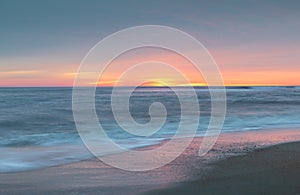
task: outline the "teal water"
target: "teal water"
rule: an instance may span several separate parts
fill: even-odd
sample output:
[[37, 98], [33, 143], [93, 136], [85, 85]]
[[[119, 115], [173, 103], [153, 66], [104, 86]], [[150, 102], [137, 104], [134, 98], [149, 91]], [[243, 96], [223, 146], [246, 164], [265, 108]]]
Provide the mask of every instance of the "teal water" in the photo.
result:
[[[0, 88], [0, 172], [20, 171], [81, 160], [92, 156], [85, 148], [77, 132], [72, 113], [72, 88]], [[300, 87], [232, 87], [227, 89], [227, 113], [225, 123], [222, 131], [240, 131], [281, 128], [294, 128], [300, 127]], [[130, 100], [130, 113], [138, 123], [146, 123], [150, 121], [148, 110], [151, 103], [159, 101], [166, 107], [167, 113], [166, 122], [159, 131], [150, 137], [145, 138], [138, 136], [134, 136], [122, 130], [115, 121], [110, 105], [110, 97], [112, 88], [98, 88], [96, 92], [96, 108], [100, 123], [112, 139], [117, 143], [125, 147], [132, 148], [156, 144], [173, 136], [177, 129], [181, 115], [179, 100], [173, 91], [166, 87], [142, 87], [136, 89]], [[197, 136], [203, 136], [210, 119], [210, 98], [208, 89], [204, 87], [195, 88], [200, 106], [200, 124], [197, 132]], [[184, 87], [178, 89], [185, 91]]]

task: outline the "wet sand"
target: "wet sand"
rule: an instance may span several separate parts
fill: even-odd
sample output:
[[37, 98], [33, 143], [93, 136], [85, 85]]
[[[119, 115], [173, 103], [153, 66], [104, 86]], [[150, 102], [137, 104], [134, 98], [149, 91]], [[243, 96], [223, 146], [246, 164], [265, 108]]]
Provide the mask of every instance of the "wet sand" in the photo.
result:
[[265, 193], [269, 194], [285, 192], [292, 194], [300, 193], [300, 165], [300, 143], [279, 144], [290, 142], [300, 141], [300, 131], [296, 129], [294, 130], [274, 130], [222, 133], [214, 147], [206, 156], [202, 157], [197, 156], [198, 149], [201, 143], [201, 138], [195, 138], [185, 152], [174, 161], [160, 168], [151, 171], [143, 172], [131, 172], [113, 168], [101, 162], [97, 159], [92, 159], [84, 161], [37, 170], [14, 173], [4, 173], [0, 174], [0, 194], [145, 194], [181, 194], [185, 193], [196, 194], [235, 194], [246, 193], [251, 194], [256, 193], [260, 194]]
[[194, 181], [186, 182], [177, 186], [176, 187], [151, 191], [144, 194], [162, 194], [166, 195], [187, 194], [195, 195], [204, 194], [241, 194], [245, 195], [260, 194], [268, 194], [272, 195], [279, 194], [287, 194], [291, 195], [296, 194], [300, 194], [300, 142], [295, 143], [287, 143], [278, 145], [263, 149], [258, 149], [246, 155], [233, 157], [223, 160], [214, 164], [214, 168], [199, 179]]

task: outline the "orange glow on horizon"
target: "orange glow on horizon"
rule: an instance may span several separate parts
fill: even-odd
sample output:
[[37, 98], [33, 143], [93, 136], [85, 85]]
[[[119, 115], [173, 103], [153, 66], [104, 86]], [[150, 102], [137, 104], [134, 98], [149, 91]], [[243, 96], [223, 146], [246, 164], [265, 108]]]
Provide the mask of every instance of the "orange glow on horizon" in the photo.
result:
[[[78, 85], [85, 86], [135, 86], [137, 81], [142, 81], [145, 77], [145, 83], [141, 86], [207, 86], [205, 80], [195, 67], [188, 61], [181, 56], [173, 54], [169, 52], [160, 51], [155, 53], [150, 50], [146, 50], [142, 55], [135, 55], [127, 54], [112, 62], [108, 68], [104, 71], [100, 81], [94, 81], [89, 78], [97, 78], [97, 73], [91, 72], [81, 72], [80, 76], [84, 80]], [[225, 86], [300, 86], [300, 81], [299, 77], [300, 73], [300, 66], [296, 66], [295, 62], [292, 63], [294, 69], [288, 68], [288, 65], [282, 66], [283, 62], [271, 61], [263, 62], [267, 64], [272, 64], [274, 68], [269, 68], [257, 66], [231, 66], [231, 64], [243, 64], [251, 62], [255, 59], [260, 59], [262, 56], [254, 56], [246, 52], [232, 54], [229, 51], [225, 52], [213, 52], [216, 61], [220, 68]], [[44, 66], [48, 68], [34, 69], [36, 68], [20, 69], [7, 69], [0, 72], [0, 86], [4, 87], [59, 86], [73, 86], [74, 79], [79, 76], [77, 72], [78, 64], [73, 64], [59, 65], [54, 65]], [[119, 80], [123, 72], [127, 70], [131, 65], [153, 60], [172, 65], [188, 78], [191, 84], [179, 79], [172, 77], [172, 72], [166, 70], [148, 66], [146, 71], [135, 72], [130, 78], [130, 80], [122, 81]], [[153, 77], [148, 76], [153, 72]]]
[[[300, 72], [296, 71], [281, 70], [241, 72], [241, 71], [228, 70], [224, 71], [221, 70], [225, 86], [299, 86], [300, 82], [299, 78]], [[19, 87], [34, 86], [72, 86], [77, 73], [76, 72], [56, 73], [50, 73], [39, 71], [29, 70], [31, 71], [25, 71], [22, 70], [18, 71], [14, 71], [0, 72], [0, 86], [7, 87], [14, 87], [21, 86]], [[104, 75], [100, 82], [86, 82], [81, 84], [80, 86], [90, 86], [94, 85], [101, 86], [114, 86], [117, 84], [121, 86], [135, 86], [134, 79], [128, 83], [119, 81], [117, 75], [114, 70]], [[144, 83], [143, 86], [187, 86], [188, 84], [181, 81], [173, 80], [168, 80], [168, 76], [163, 77], [164, 73], [163, 72], [160, 79], [153, 79]], [[186, 74], [189, 74], [191, 78], [191, 86], [207, 86], [206, 82], [201, 78], [197, 78], [196, 73], [185, 70]], [[95, 73], [84, 73], [84, 76], [88, 78]]]

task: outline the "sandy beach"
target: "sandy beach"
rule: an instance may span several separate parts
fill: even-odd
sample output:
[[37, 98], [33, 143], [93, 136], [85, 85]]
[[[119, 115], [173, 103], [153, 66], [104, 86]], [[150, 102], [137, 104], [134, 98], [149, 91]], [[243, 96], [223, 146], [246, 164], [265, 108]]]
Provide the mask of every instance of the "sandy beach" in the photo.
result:
[[299, 182], [300, 176], [300, 141], [300, 131], [297, 129], [285, 130], [280, 129], [276, 130], [254, 131], [241, 132], [223, 133], [214, 147], [206, 156], [202, 157], [197, 156], [198, 149], [202, 138], [195, 138], [183, 154], [174, 161], [169, 164], [155, 170], [144, 172], [131, 172], [113, 168], [101, 162], [96, 158], [79, 162], [36, 170], [11, 173], [4, 173], [0, 174], [0, 194], [182, 194], [184, 193], [193, 194], [295, 194], [300, 193], [300, 186]]
[[180, 184], [177, 187], [152, 191], [144, 194], [224, 194], [286, 194], [300, 194], [300, 142], [293, 143], [287, 143], [269, 147], [264, 149], [258, 149], [246, 155], [242, 156], [231, 157], [214, 164], [214, 168], [200, 179], [193, 181]]

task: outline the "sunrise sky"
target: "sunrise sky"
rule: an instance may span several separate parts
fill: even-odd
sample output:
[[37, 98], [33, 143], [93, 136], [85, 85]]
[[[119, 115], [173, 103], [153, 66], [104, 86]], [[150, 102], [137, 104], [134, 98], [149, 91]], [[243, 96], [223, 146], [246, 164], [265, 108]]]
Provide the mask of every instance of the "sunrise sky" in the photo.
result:
[[[177, 28], [190, 34], [199, 40], [209, 51], [214, 58], [219, 67], [226, 85], [300, 85], [300, 24], [300, 1], [285, 0], [279, 1], [274, 0], [256, 1], [152, 1], [78, 1], [74, 0], [52, 1], [17, 1], [1, 0], [0, 5], [0, 86], [72, 86], [79, 64], [89, 50], [99, 41], [110, 34], [128, 27], [151, 24], [164, 25]], [[126, 55], [115, 61], [112, 65], [104, 74], [102, 80], [98, 83], [82, 83], [83, 87], [98, 84], [107, 86], [114, 85], [123, 69], [133, 63], [145, 60], [160, 60], [175, 66], [188, 75], [193, 85], [206, 85], [199, 73], [190, 64], [174, 54], [153, 49], [147, 49]], [[168, 70], [163, 70], [145, 82], [145, 85], [186, 85], [183, 81], [171, 79]], [[139, 72], [123, 85], [134, 85], [136, 77], [143, 78], [143, 72]], [[149, 71], [158, 72], [154, 67], [149, 67]], [[91, 73], [84, 73], [89, 77]]]

